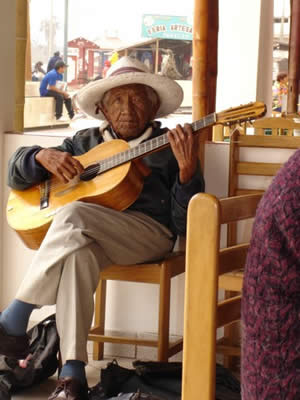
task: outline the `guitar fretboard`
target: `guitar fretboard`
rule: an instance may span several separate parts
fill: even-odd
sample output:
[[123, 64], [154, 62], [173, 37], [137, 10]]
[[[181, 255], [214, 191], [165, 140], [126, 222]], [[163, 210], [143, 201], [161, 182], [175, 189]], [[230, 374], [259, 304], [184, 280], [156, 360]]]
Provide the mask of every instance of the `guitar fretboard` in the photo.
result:
[[[99, 164], [100, 168], [99, 173], [101, 173], [108, 170], [132, 160], [136, 159], [161, 148], [169, 144], [169, 139], [166, 133], [142, 143], [134, 147], [114, 155], [106, 159], [100, 161]], [[213, 125], [216, 121], [216, 115], [217, 114], [213, 113], [208, 115], [200, 120], [193, 122], [191, 125], [194, 132], [209, 126]]]

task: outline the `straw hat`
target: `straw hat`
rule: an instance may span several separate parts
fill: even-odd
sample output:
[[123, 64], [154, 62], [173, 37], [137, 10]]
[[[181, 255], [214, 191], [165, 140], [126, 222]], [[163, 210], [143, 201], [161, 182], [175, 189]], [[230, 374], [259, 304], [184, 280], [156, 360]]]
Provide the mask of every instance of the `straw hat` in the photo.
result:
[[96, 115], [96, 105], [107, 91], [113, 88], [130, 84], [143, 84], [149, 86], [155, 90], [159, 97], [160, 101], [160, 106], [156, 114], [157, 118], [165, 116], [175, 111], [180, 105], [183, 99], [183, 92], [180, 86], [174, 81], [166, 77], [156, 74], [150, 73], [146, 65], [139, 61], [130, 57], [123, 57], [112, 65], [107, 72], [106, 78], [95, 81], [90, 83], [77, 92], [76, 96], [76, 100], [81, 110], [88, 115], [94, 118], [103, 120], [105, 118], [100, 109]]

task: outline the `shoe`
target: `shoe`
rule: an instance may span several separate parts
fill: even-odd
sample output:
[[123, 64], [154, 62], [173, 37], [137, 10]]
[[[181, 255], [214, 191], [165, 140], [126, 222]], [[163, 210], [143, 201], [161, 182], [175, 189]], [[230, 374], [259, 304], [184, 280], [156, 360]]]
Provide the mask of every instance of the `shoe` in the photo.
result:
[[88, 393], [88, 387], [80, 383], [77, 379], [69, 377], [65, 377], [58, 380], [56, 388], [54, 392], [50, 396], [47, 400], [89, 400]]
[[63, 116], [59, 117], [61, 118], [56, 119], [57, 122], [69, 122], [71, 121], [67, 118]]
[[0, 323], [0, 354], [10, 358], [22, 359], [26, 359], [26, 358], [29, 353], [29, 340], [27, 335], [18, 336], [10, 335], [5, 331], [4, 327]]

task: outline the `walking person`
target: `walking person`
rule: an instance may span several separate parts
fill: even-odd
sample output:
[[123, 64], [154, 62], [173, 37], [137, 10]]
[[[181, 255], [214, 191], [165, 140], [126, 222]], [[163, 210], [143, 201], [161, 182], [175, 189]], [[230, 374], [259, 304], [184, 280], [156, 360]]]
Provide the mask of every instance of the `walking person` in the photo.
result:
[[62, 123], [68, 120], [62, 116], [63, 112], [63, 102], [67, 109], [70, 119], [74, 118], [74, 112], [70, 95], [64, 89], [64, 83], [62, 82], [63, 76], [64, 71], [67, 66], [62, 59], [56, 62], [54, 69], [47, 73], [41, 82], [40, 89], [40, 93], [41, 97], [54, 97], [56, 102], [55, 113], [56, 119]]
[[63, 61], [59, 51], [56, 51], [54, 54], [49, 60], [47, 68], [47, 73], [51, 71], [51, 70], [55, 68], [55, 65], [57, 61]]

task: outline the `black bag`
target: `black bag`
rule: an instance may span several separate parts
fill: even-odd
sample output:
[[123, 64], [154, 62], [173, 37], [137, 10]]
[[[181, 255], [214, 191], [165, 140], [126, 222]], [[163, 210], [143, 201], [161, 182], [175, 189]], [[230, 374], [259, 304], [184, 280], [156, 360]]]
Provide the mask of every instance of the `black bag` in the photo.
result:
[[[109, 363], [106, 368], [101, 370], [100, 381], [98, 385], [90, 389], [90, 400], [111, 400], [120, 393], [123, 393], [120, 399], [130, 399], [130, 397], [122, 397], [127, 392], [127, 396], [139, 395], [135, 392], [141, 392], [140, 396], [148, 394], [153, 396], [160, 400], [181, 400], [182, 363], [176, 362], [147, 362], [137, 361], [133, 362], [134, 369], [128, 369], [119, 366], [115, 359], [113, 362]], [[241, 400], [240, 387], [239, 381], [233, 376], [229, 370], [218, 364], [216, 366], [216, 400]], [[198, 392], [201, 393], [201, 387]]]
[[56, 328], [55, 315], [51, 315], [28, 331], [30, 352], [32, 358], [29, 362], [26, 369], [19, 367], [18, 360], [0, 355], [0, 393], [3, 397], [6, 400], [10, 399], [9, 393], [20, 389], [34, 385], [51, 376], [55, 373], [59, 366], [57, 355], [59, 350], [59, 336]]

